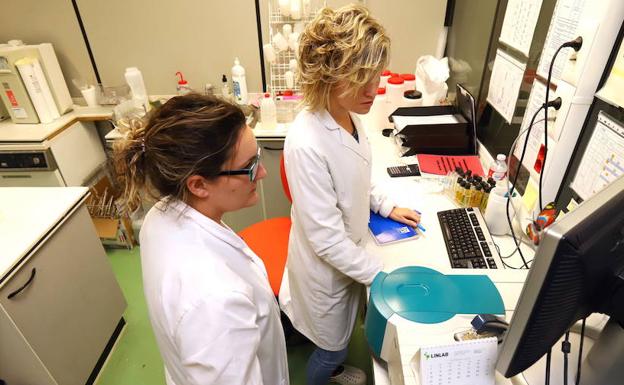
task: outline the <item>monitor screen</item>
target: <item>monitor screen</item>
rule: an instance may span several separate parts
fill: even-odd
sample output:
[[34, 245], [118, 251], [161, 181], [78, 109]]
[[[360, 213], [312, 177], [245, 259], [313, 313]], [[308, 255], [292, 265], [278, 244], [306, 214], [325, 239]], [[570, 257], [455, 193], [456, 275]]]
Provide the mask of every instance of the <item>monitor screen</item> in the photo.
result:
[[624, 178], [619, 178], [548, 228], [538, 249], [504, 340], [497, 365], [498, 371], [509, 378], [527, 369], [542, 357], [575, 322], [595, 312], [604, 313], [621, 322], [624, 320], [624, 291], [622, 281], [624, 266]]

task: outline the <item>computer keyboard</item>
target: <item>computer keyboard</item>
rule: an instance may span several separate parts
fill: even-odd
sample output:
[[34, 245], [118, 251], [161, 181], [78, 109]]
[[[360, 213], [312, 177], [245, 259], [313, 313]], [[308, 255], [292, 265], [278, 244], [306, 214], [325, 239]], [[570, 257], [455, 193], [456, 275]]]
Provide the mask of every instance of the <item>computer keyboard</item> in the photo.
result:
[[493, 269], [502, 268], [502, 264], [484, 220], [478, 208], [460, 208], [437, 212], [452, 268], [468, 268]]

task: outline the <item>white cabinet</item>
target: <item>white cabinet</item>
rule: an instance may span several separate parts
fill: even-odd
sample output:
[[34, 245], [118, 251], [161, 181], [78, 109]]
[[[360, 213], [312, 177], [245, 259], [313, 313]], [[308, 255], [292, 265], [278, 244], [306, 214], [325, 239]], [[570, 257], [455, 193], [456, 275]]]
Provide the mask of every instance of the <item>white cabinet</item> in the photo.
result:
[[126, 303], [94, 228], [83, 200], [50, 229], [17, 264], [0, 277], [0, 379], [11, 385], [29, 384], [50, 385], [84, 385], [89, 380], [112, 336], [118, 333]]
[[252, 224], [271, 218], [285, 216], [290, 216], [290, 203], [286, 197], [282, 187], [280, 172], [280, 160], [283, 152], [284, 138], [258, 138], [258, 145], [262, 147], [262, 162], [267, 171], [267, 175], [264, 179], [260, 181], [258, 190], [260, 201], [254, 206], [233, 212], [224, 214], [224, 221], [235, 231], [239, 231], [247, 227]]

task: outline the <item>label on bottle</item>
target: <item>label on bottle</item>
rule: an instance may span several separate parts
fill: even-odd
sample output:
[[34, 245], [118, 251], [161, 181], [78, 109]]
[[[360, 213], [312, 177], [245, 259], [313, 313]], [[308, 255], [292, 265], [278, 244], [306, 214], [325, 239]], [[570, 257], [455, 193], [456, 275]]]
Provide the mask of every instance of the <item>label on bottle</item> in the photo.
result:
[[232, 85], [233, 83], [233, 92], [235, 97], [238, 102], [242, 101], [240, 86], [240, 84], [238, 81], [234, 80], [233, 79]]

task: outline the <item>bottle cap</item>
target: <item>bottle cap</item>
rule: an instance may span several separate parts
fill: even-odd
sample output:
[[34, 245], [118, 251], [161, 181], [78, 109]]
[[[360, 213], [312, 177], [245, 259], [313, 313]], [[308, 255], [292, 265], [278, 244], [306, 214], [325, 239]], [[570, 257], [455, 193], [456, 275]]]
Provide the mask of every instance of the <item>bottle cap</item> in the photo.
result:
[[222, 77], [222, 82], [227, 82], [227, 78], [225, 74], [223, 74]]
[[381, 88], [377, 88], [376, 94], [379, 95], [384, 95], [386, 92], [386, 88], [384, 87], [379, 87]]
[[185, 85], [189, 83], [183, 78], [183, 74], [179, 71], [177, 73], [176, 71], [176, 76], [179, 76], [180, 80], [179, 78], [178, 84], [181, 85]]
[[497, 160], [501, 160], [502, 161], [506, 160], [506, 155], [502, 154], [498, 154], [497, 156]]
[[389, 76], [391, 75], [391, 71], [389, 70], [384, 70], [381, 74], [381, 76]]
[[268, 92], [264, 94], [264, 98], [270, 98], [271, 97], [270, 92], [269, 94]]
[[404, 82], [405, 81], [401, 78], [397, 76], [393, 76], [389, 78], [387, 82], [390, 84], [399, 85], [403, 84]]
[[409, 90], [404, 92], [404, 97], [408, 99], [410, 99], [417, 100], [422, 98], [422, 94], [420, 91], [414, 90]]
[[400, 74], [400, 77], [404, 79], [406, 81], [411, 81], [415, 80], [415, 76], [414, 74], [406, 73], [404, 74]]

